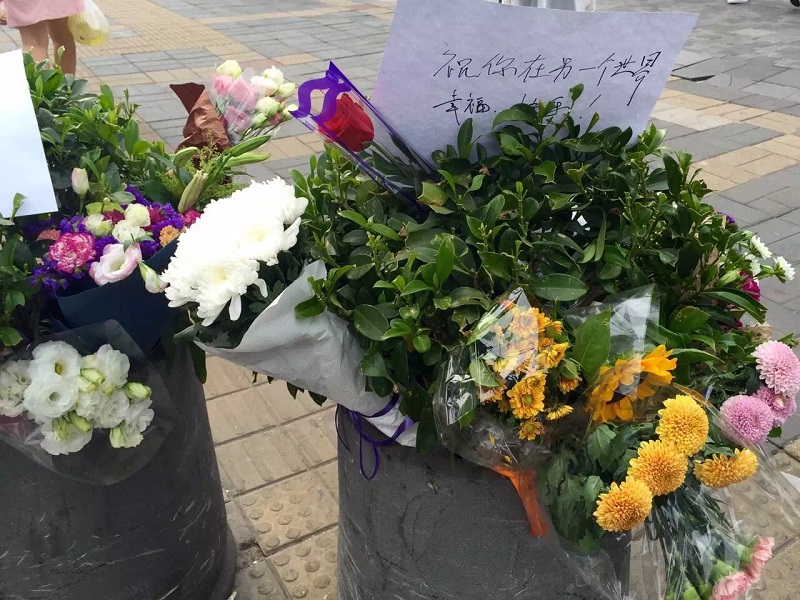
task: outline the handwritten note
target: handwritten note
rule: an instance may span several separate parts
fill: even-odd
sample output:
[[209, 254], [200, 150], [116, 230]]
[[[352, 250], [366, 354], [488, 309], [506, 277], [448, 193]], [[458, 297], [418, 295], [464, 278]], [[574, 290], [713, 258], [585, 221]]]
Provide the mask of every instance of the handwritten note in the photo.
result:
[[17, 193], [24, 195], [25, 200], [17, 214], [21, 216], [57, 211], [57, 205], [45, 155], [25, 73], [21, 50], [0, 54], [0, 79], [3, 83], [2, 106], [0, 113], [0, 214], [8, 218], [12, 212], [13, 200]]
[[585, 90], [573, 113], [578, 122], [588, 122], [596, 112], [601, 116], [600, 126], [632, 127], [636, 132], [642, 131], [698, 15], [682, 13], [590, 13], [511, 6], [473, 0], [399, 0], [373, 100], [389, 122], [400, 130], [414, 149], [427, 159], [433, 151], [455, 143], [459, 127], [468, 117], [475, 121], [475, 132], [486, 144], [495, 114], [514, 104], [555, 101], [557, 112], [568, 109], [570, 88], [583, 83]]

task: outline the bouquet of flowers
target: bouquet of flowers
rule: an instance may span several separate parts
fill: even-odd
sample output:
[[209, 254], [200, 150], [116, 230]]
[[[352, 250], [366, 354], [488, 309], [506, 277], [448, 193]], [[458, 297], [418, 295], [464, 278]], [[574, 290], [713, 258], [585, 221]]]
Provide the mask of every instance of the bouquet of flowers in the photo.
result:
[[297, 107], [285, 104], [294, 94], [297, 88], [293, 83], [285, 81], [282, 72], [274, 66], [257, 75], [250, 70], [244, 71], [235, 60], [228, 60], [217, 67], [210, 91], [211, 99], [231, 142], [236, 143], [262, 135], [273, 130], [290, 118], [289, 112]]

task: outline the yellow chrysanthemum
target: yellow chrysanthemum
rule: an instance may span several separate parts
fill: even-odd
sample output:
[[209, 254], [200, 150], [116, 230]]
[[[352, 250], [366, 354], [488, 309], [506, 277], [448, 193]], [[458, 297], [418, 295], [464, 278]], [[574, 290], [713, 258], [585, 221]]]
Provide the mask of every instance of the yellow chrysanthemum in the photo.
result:
[[641, 370], [655, 375], [662, 378], [667, 379], [671, 382], [673, 377], [671, 371], [677, 367], [677, 359], [670, 358], [671, 353], [664, 345], [660, 345], [645, 357], [641, 361]]
[[569, 393], [573, 391], [578, 388], [581, 382], [581, 378], [567, 379], [561, 378], [558, 383], [558, 387], [561, 392], [565, 394]]
[[518, 370], [523, 364], [525, 360], [525, 354], [506, 352], [503, 357], [496, 360], [492, 366], [493, 371], [499, 376], [505, 379], [512, 373]]
[[674, 446], [687, 457], [701, 450], [704, 446], [709, 432], [709, 423], [705, 411], [694, 399], [687, 395], [677, 395], [676, 397], [665, 401], [664, 406], [658, 413], [660, 417], [656, 432], [660, 439]]
[[734, 456], [713, 455], [713, 458], [702, 461], [695, 461], [694, 473], [704, 485], [715, 488], [723, 488], [747, 480], [755, 474], [758, 468], [758, 458], [750, 449], [741, 450], [737, 449]]
[[519, 435], [520, 439], [529, 441], [533, 441], [541, 434], [542, 424], [538, 421], [531, 419], [523, 422], [520, 428]]
[[677, 448], [660, 440], [641, 442], [637, 457], [631, 460], [628, 475], [646, 484], [654, 496], [662, 496], [675, 491], [684, 483], [688, 467], [687, 458]]
[[544, 408], [544, 398], [545, 374], [541, 373], [537, 373], [530, 376], [517, 383], [508, 393], [509, 401], [514, 415], [518, 418], [522, 420], [535, 418]]
[[180, 231], [171, 225], [167, 225], [161, 229], [159, 236], [159, 242], [162, 247], [167, 245], [175, 239], [180, 235]]
[[488, 404], [489, 403], [497, 403], [505, 397], [505, 389], [502, 387], [497, 387], [495, 388], [481, 388], [479, 392], [479, 397], [482, 403]]
[[607, 531], [614, 532], [627, 532], [644, 522], [652, 508], [653, 495], [646, 484], [630, 477], [620, 485], [612, 483], [610, 491], [599, 495], [597, 502], [597, 508], [593, 515], [600, 527]]
[[538, 356], [538, 362], [540, 367], [547, 369], [551, 369], [559, 365], [564, 357], [569, 344], [567, 343], [558, 343], [550, 346], [545, 349], [541, 350]]
[[561, 419], [571, 414], [574, 410], [572, 406], [561, 405], [548, 410], [547, 413], [546, 420], [553, 421]]
[[508, 413], [511, 412], [511, 406], [509, 401], [505, 395], [502, 399], [498, 400], [497, 404], [498, 410], [504, 413]]

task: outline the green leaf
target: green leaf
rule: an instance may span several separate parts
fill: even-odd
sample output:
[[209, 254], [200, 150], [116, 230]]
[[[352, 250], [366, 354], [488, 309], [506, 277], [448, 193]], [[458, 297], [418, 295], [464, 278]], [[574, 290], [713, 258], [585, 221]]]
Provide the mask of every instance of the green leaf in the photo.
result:
[[485, 388], [495, 388], [500, 386], [500, 384], [495, 376], [480, 358], [474, 358], [469, 366], [469, 373], [476, 385]]
[[542, 299], [556, 301], [571, 301], [576, 300], [585, 295], [589, 288], [579, 279], [573, 276], [565, 274], [551, 274], [534, 280], [531, 286], [537, 296]]
[[745, 292], [729, 289], [714, 289], [703, 292], [703, 295], [731, 304], [740, 308], [752, 316], [760, 322], [763, 322], [766, 314], [766, 308], [762, 305], [754, 300], [752, 296]]
[[723, 364], [725, 361], [713, 354], [702, 350], [691, 348], [686, 349], [675, 349], [671, 350], [671, 355], [678, 359], [678, 364], [689, 364], [701, 362], [707, 362], [717, 364]]
[[400, 297], [404, 297], [422, 292], [434, 291], [433, 288], [423, 281], [419, 280], [411, 280], [403, 289]]
[[675, 198], [679, 197], [683, 182], [683, 176], [681, 172], [680, 167], [673, 157], [667, 154], [663, 156], [663, 160], [667, 178], [668, 187], [671, 195]]
[[552, 161], [546, 161], [534, 167], [534, 174], [545, 176], [545, 183], [553, 183], [555, 179], [556, 164]]
[[443, 286], [445, 282], [449, 277], [452, 272], [455, 260], [455, 249], [452, 235], [448, 235], [443, 237], [439, 247], [436, 262], [436, 274], [438, 278], [439, 285]]
[[362, 227], [366, 228], [367, 225], [367, 221], [365, 217], [359, 213], [349, 210], [345, 210], [340, 213], [340, 216], [353, 222], [357, 224]]
[[493, 123], [493, 129], [502, 123], [511, 122], [520, 122], [532, 125], [538, 123], [538, 116], [535, 108], [526, 104], [517, 104], [497, 114]]
[[453, 290], [450, 294], [451, 301], [449, 307], [454, 308], [467, 305], [478, 305], [488, 309], [490, 302], [489, 297], [482, 291], [474, 288], [463, 287]]
[[693, 306], [684, 306], [673, 313], [670, 319], [668, 327], [673, 331], [680, 334], [690, 333], [699, 329], [708, 322], [710, 317], [705, 311]]
[[428, 181], [422, 182], [422, 192], [419, 198], [420, 202], [431, 207], [442, 207], [446, 204], [448, 197], [446, 193], [436, 184]]
[[572, 203], [577, 194], [569, 194], [557, 192], [552, 192], [546, 195], [552, 211], [556, 211], [565, 207]]
[[0, 326], [0, 341], [3, 345], [7, 347], [11, 347], [15, 346], [23, 341], [23, 339], [19, 332], [15, 329], [10, 327], [4, 326]]
[[583, 492], [583, 496], [585, 505], [585, 509], [588, 514], [593, 513], [596, 508], [596, 502], [605, 484], [601, 478], [595, 475], [588, 477], [584, 483]]
[[606, 464], [608, 464], [615, 435], [609, 425], [604, 424], [596, 428], [588, 437], [586, 441], [586, 446], [589, 457], [605, 468]]
[[429, 336], [425, 334], [417, 334], [413, 339], [413, 346], [421, 355], [428, 351], [431, 347], [431, 341]]
[[607, 362], [610, 350], [611, 338], [610, 326], [611, 314], [610, 309], [588, 319], [575, 331], [575, 344], [573, 350], [573, 359], [580, 364], [585, 376], [588, 381], [593, 381], [600, 368]]
[[304, 319], [311, 318], [323, 313], [325, 309], [324, 305], [316, 296], [298, 304], [295, 308], [295, 314], [298, 319]]
[[472, 150], [473, 130], [473, 119], [467, 119], [462, 125], [459, 130], [457, 142], [459, 157], [469, 159]]
[[382, 340], [384, 336], [389, 329], [389, 322], [379, 309], [374, 306], [368, 305], [360, 305], [355, 309], [353, 317], [353, 323], [356, 330], [367, 338], [376, 341]]
[[380, 223], [376, 223], [368, 222], [365, 228], [372, 233], [383, 236], [390, 239], [394, 241], [400, 241], [401, 239], [397, 232], [390, 227], [386, 225]]

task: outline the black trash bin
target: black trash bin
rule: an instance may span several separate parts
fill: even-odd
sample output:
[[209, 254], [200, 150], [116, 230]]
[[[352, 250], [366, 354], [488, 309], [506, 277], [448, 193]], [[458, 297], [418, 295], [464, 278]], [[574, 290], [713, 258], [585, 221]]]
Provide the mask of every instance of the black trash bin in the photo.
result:
[[44, 468], [5, 443], [0, 445], [0, 600], [227, 600], [232, 590], [237, 550], [227, 524], [225, 507], [201, 383], [195, 378], [188, 352], [183, 351], [168, 371], [164, 357], [151, 359], [169, 390], [175, 413], [169, 431], [154, 458], [127, 479], [109, 486], [93, 485]]

